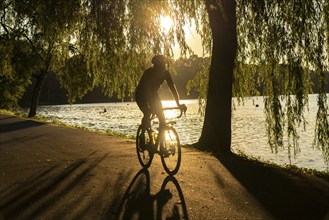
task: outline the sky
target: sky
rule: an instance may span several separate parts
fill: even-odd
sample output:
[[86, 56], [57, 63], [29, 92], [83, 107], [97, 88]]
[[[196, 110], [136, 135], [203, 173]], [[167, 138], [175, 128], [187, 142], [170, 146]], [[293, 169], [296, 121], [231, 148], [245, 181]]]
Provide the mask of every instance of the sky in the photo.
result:
[[[203, 54], [202, 48], [201, 39], [200, 35], [196, 32], [195, 27], [196, 26], [192, 23], [193, 24], [187, 25], [184, 28], [186, 34], [185, 35], [187, 42], [187, 43], [191, 48], [195, 54], [201, 57]], [[160, 19], [160, 21], [163, 31], [168, 33], [173, 24], [173, 23], [172, 19], [168, 16], [161, 16]], [[174, 59], [178, 59], [180, 56], [180, 50], [178, 44], [175, 44], [173, 48], [174, 55]]]
[[[191, 47], [195, 54], [201, 57], [203, 56], [203, 52], [202, 48], [201, 39], [200, 35], [197, 33], [193, 27], [187, 27], [186, 29], [185, 27], [187, 44]], [[174, 55], [174, 59], [178, 59], [180, 56], [180, 50], [177, 44], [176, 44], [173, 49]]]

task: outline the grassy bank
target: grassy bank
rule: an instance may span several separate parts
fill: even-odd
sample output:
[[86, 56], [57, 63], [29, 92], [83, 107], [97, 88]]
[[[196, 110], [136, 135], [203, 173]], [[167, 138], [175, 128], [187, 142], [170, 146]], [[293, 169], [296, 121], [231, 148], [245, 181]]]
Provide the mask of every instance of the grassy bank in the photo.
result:
[[131, 139], [135, 139], [135, 137], [126, 135], [110, 130], [105, 131], [97, 130], [93, 130], [86, 127], [81, 126], [73, 125], [66, 124], [54, 118], [45, 117], [41, 116], [36, 116], [31, 118], [30, 119], [26, 113], [17, 111], [17, 112], [10, 111], [2, 109], [0, 109], [0, 114], [3, 114], [12, 115], [24, 118], [28, 120], [33, 120], [38, 122], [47, 124], [55, 126], [59, 126], [69, 128], [75, 129], [79, 129], [94, 133], [110, 135], [111, 136], [116, 136]]
[[[33, 120], [42, 123], [48, 124], [54, 126], [58, 126], [75, 129], [79, 129], [94, 133], [105, 134], [107, 135], [120, 137], [134, 140], [136, 137], [124, 135], [110, 130], [106, 131], [94, 130], [81, 126], [75, 126], [66, 124], [57, 120], [53, 118], [49, 118], [40, 116], [36, 116], [32, 118], [28, 118], [26, 113], [17, 111], [17, 112], [10, 111], [2, 109], [0, 109], [0, 113], [3, 114], [12, 115], [24, 118], [29, 120]], [[286, 170], [290, 172], [302, 174], [306, 174], [321, 177], [327, 179], [329, 182], [329, 171], [319, 171], [314, 169], [304, 168], [298, 167], [294, 165], [280, 165], [267, 161], [248, 155], [244, 154], [243, 152], [239, 151], [240, 152], [235, 152], [240, 159], [247, 160], [251, 162], [256, 163], [261, 166], [270, 166], [275, 168], [282, 169]], [[182, 146], [188, 148], [188, 146]]]

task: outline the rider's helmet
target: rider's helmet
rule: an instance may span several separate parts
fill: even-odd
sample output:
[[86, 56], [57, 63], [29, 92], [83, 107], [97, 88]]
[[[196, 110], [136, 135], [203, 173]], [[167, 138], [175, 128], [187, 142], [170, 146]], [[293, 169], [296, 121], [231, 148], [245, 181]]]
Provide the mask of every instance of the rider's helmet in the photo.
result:
[[168, 65], [168, 61], [167, 58], [163, 55], [157, 55], [153, 57], [152, 60], [152, 64], [154, 64], [156, 66], [160, 66], [164, 67], [167, 63]]

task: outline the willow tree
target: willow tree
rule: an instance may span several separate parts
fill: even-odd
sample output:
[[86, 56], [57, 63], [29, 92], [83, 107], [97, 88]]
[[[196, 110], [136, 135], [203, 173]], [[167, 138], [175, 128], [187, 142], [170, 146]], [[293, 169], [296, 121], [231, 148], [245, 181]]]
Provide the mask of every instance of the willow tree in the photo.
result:
[[[274, 152], [285, 146], [284, 141], [284, 134], [287, 134], [288, 140], [287, 144], [289, 156], [299, 151], [297, 127], [306, 123], [303, 115], [308, 106], [308, 95], [311, 91], [311, 74], [315, 75], [319, 81], [318, 108], [316, 119], [314, 145], [321, 148], [326, 162], [329, 162], [329, 138], [328, 115], [328, 102], [326, 92], [325, 72], [329, 72], [329, 2], [324, 0], [310, 1], [295, 0], [291, 1], [274, 0], [270, 1], [260, 0], [243, 0], [239, 1], [229, 0], [214, 1], [209, 0], [205, 2], [208, 14], [212, 37], [212, 57], [209, 72], [209, 80], [202, 77], [198, 79], [208, 80], [208, 92], [206, 98], [207, 102], [204, 125], [200, 139], [196, 146], [218, 153], [231, 151], [231, 104], [232, 94], [238, 97], [260, 95], [258, 88], [264, 88], [263, 92], [265, 104], [267, 129], [269, 144]], [[204, 75], [204, 68], [199, 74]]]
[[[77, 16], [76, 12], [79, 11], [79, 5], [74, 1], [20, 1], [6, 0], [1, 2], [0, 8], [1, 10], [1, 24], [0, 35], [2, 40], [1, 43], [7, 46], [4, 51], [7, 55], [6, 59], [6, 63], [2, 62], [1, 74], [7, 76], [8, 79], [21, 82], [22, 78], [13, 78], [14, 75], [30, 76], [21, 83], [26, 85], [29, 80], [33, 77], [35, 80], [35, 84], [30, 109], [29, 116], [35, 116], [39, 97], [43, 82], [47, 74], [51, 71], [58, 71], [65, 59], [69, 54], [69, 37], [67, 33], [71, 30], [74, 20]], [[22, 43], [26, 49], [23, 52], [26, 59], [17, 59], [16, 54], [11, 52], [13, 48]], [[25, 67], [18, 69], [14, 67], [20, 65]]]
[[[324, 0], [305, 1], [301, 0], [238, 0], [193, 0], [187, 1], [165, 0], [101, 0], [61, 1], [23, 1], [5, 0], [12, 6], [0, 8], [13, 10], [12, 16], [1, 15], [1, 22], [7, 27], [0, 30], [1, 34], [9, 30], [7, 34], [16, 33], [17, 38], [37, 43], [31, 45], [43, 58], [57, 72], [61, 83], [68, 91], [70, 102], [82, 96], [95, 85], [100, 85], [109, 96], [116, 94], [121, 97], [127, 94], [132, 95], [139, 78], [146, 67], [148, 58], [154, 54], [161, 53], [171, 57], [173, 53], [171, 48], [175, 43], [180, 46], [183, 56], [193, 52], [186, 42], [184, 26], [194, 23], [198, 32], [201, 36], [204, 52], [212, 54], [209, 72], [208, 88], [204, 123], [198, 147], [216, 152], [229, 152], [231, 147], [231, 119], [232, 93], [239, 97], [256, 94], [259, 83], [265, 87], [265, 101], [269, 138], [269, 142], [275, 151], [283, 144], [283, 133], [285, 126], [296, 150], [298, 135], [295, 127], [304, 122], [303, 113], [307, 105], [307, 95], [310, 91], [310, 74], [315, 73], [320, 83], [315, 143], [323, 149], [324, 155], [328, 159], [329, 132], [327, 115], [328, 111], [324, 72], [328, 70], [328, 26], [328, 1]], [[160, 25], [162, 16], [170, 16], [173, 21], [172, 27], [166, 31]], [[284, 107], [281, 100], [285, 101]]]
[[206, 1], [206, 9], [208, 13], [212, 39], [212, 47], [211, 62], [209, 72], [209, 78], [208, 89], [204, 123], [200, 139], [197, 144], [198, 148], [209, 150], [217, 153], [222, 152], [230, 152], [231, 144], [231, 116], [233, 72], [237, 47], [236, 16], [236, 5], [235, 1]]
[[10, 6], [3, 3], [0, 6], [2, 10], [3, 14], [1, 14], [0, 39], [0, 96], [1, 100], [0, 107], [2, 109], [16, 109], [18, 106], [18, 102], [22, 95], [24, 94], [26, 86], [30, 83], [30, 78], [38, 62], [31, 49], [27, 41], [21, 40], [23, 39], [18, 39], [10, 35], [12, 31], [5, 25], [5, 21], [8, 13], [7, 8]]

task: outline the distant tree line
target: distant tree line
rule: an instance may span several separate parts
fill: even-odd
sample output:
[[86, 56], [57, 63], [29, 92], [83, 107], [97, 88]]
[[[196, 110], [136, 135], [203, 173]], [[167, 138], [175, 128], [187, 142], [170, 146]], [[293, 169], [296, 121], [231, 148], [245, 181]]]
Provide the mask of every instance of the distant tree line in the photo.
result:
[[[197, 74], [204, 68], [209, 68], [209, 58], [204, 58], [193, 55], [188, 58], [181, 58], [175, 61], [171, 65], [171, 73], [181, 99], [196, 99], [200, 97], [200, 93], [202, 92], [193, 82], [200, 84], [200, 80], [196, 79]], [[66, 90], [62, 88], [55, 75], [55, 74], [50, 73], [45, 80], [40, 96], [40, 100], [39, 101], [41, 105], [68, 104], [68, 95]], [[97, 86], [80, 99], [77, 100], [76, 103], [97, 103], [110, 102], [133, 101], [135, 96], [126, 94], [128, 95], [120, 99], [119, 99], [116, 94], [110, 97], [104, 94], [101, 87]], [[29, 107], [35, 82], [29, 86], [21, 99], [18, 104], [22, 107]], [[172, 98], [168, 89], [167, 89], [165, 84], [160, 90], [161, 97], [164, 99], [170, 99]], [[318, 80], [312, 73], [311, 77], [312, 89], [312, 93], [318, 93]], [[258, 91], [249, 96], [263, 95], [264, 87], [260, 85], [255, 89]], [[326, 72], [326, 81], [329, 81], [329, 72]], [[254, 80], [257, 80], [257, 66], [255, 72]], [[329, 83], [326, 86], [326, 90], [329, 94]], [[204, 85], [207, 85], [207, 75], [204, 79], [205, 81]]]
[[[181, 99], [195, 99], [199, 97], [199, 93], [193, 88], [187, 89], [188, 82], [193, 79], [196, 75], [200, 68], [200, 63], [205, 60], [210, 58], [203, 58], [193, 55], [188, 58], [181, 58], [177, 60], [172, 62], [171, 67], [170, 67], [172, 76], [178, 91]], [[56, 77], [54, 73], [50, 73], [44, 82], [39, 101], [40, 105], [66, 104], [70, 102], [68, 102], [68, 95], [66, 90], [62, 88]], [[109, 97], [103, 92], [101, 87], [97, 86], [81, 98], [76, 100], [76, 103], [94, 103], [109, 102], [132, 101], [134, 100], [134, 95], [129, 95], [128, 91], [126, 96], [118, 99], [117, 94], [115, 94]], [[30, 105], [30, 101], [33, 94], [33, 89], [35, 85], [35, 82], [29, 85], [29, 86], [21, 99], [20, 98], [19, 105], [22, 107], [27, 107]], [[161, 97], [164, 99], [170, 99], [171, 97], [169, 90], [168, 90], [165, 84], [160, 90]]]

